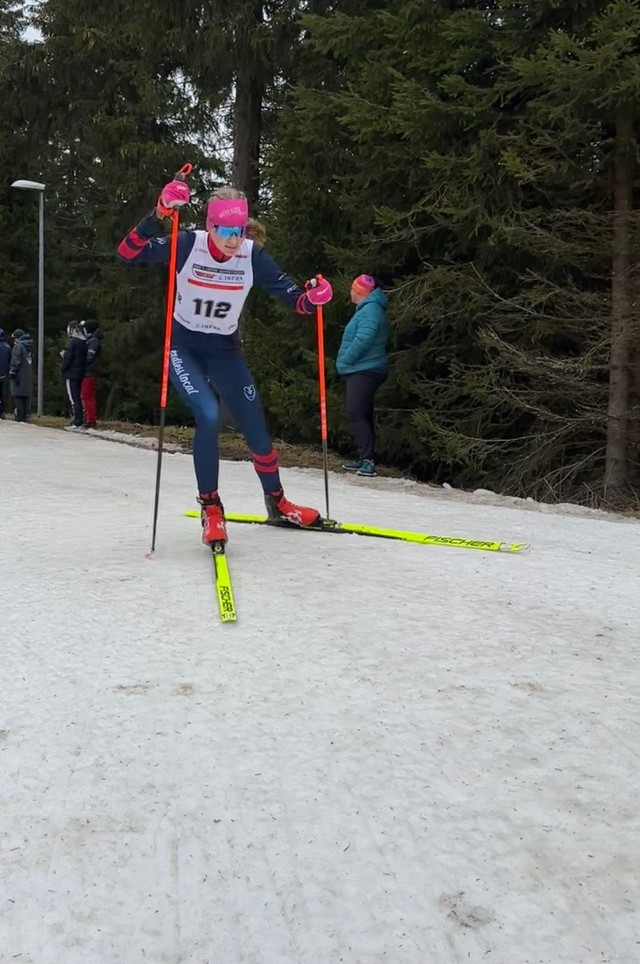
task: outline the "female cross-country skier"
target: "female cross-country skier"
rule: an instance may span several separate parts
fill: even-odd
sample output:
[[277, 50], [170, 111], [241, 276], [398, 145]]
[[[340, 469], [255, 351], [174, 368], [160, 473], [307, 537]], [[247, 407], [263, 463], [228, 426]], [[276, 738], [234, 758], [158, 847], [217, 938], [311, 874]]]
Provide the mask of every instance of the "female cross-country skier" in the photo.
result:
[[[228, 540], [223, 506], [218, 493], [219, 458], [218, 447], [219, 419], [218, 395], [230, 410], [252, 453], [253, 464], [262, 485], [269, 516], [301, 526], [313, 525], [321, 515], [316, 509], [293, 504], [284, 495], [280, 479], [278, 460], [266, 423], [259, 395], [242, 352], [238, 329], [239, 315], [253, 283], [274, 295], [301, 315], [313, 314], [314, 306], [330, 302], [333, 288], [325, 279], [312, 279], [304, 292], [282, 271], [263, 246], [246, 237], [249, 220], [246, 196], [233, 187], [217, 189], [206, 206], [206, 230], [180, 230], [178, 236], [176, 290], [170, 358], [170, 382], [191, 408], [196, 424], [192, 450], [203, 526], [202, 541], [207, 545]], [[160, 234], [162, 220], [190, 201], [190, 190], [183, 181], [173, 180], [163, 188], [154, 211], [128, 233], [118, 247], [118, 256], [128, 264], [168, 264], [170, 251], [169, 238]]]

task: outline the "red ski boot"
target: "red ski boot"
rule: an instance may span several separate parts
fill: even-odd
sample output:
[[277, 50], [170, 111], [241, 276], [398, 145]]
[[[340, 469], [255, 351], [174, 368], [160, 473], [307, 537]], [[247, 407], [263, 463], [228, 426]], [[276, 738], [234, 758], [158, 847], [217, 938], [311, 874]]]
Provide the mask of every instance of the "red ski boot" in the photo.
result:
[[311, 526], [321, 518], [318, 510], [308, 507], [300, 506], [289, 501], [285, 497], [281, 489], [277, 492], [265, 495], [265, 501], [269, 519], [275, 521], [279, 520], [302, 527]]
[[198, 501], [201, 505], [202, 541], [206, 546], [210, 547], [217, 543], [226, 544], [228, 538], [223, 506], [216, 491], [206, 494], [199, 494]]

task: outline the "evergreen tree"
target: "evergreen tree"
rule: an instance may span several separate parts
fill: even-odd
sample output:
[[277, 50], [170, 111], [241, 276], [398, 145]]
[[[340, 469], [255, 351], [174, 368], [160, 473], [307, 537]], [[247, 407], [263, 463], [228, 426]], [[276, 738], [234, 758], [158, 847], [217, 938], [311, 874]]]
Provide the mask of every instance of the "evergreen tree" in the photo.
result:
[[[329, 355], [330, 421], [333, 444], [345, 438], [342, 397], [332, 362], [339, 341], [339, 330], [348, 313], [348, 277], [357, 271], [378, 269], [379, 260], [368, 256], [365, 265], [349, 248], [371, 224], [371, 196], [379, 203], [377, 188], [388, 178], [373, 165], [367, 147], [368, 129], [356, 133], [341, 123], [341, 94], [359, 74], [365, 62], [383, 43], [370, 16], [390, 3], [349, 1], [338, 5], [321, 1], [308, 4], [309, 13], [302, 17], [302, 43], [296, 60], [288, 66], [288, 86], [281, 92], [280, 107], [265, 154], [263, 175], [268, 201], [266, 215], [272, 249], [288, 272], [299, 280], [320, 272], [332, 279], [337, 297], [325, 314]], [[249, 353], [275, 425], [284, 434], [295, 432], [298, 437], [312, 443], [318, 440], [317, 362], [314, 320], [296, 317], [261, 299], [248, 342]], [[370, 178], [370, 191], [364, 203], [360, 192]], [[354, 140], [365, 138], [362, 154]], [[351, 178], [362, 180], [353, 191]]]
[[[325, 250], [352, 271], [368, 268], [397, 281], [392, 307], [399, 350], [385, 395], [388, 405], [382, 437], [383, 452], [428, 477], [450, 478], [459, 484], [483, 484], [519, 493], [586, 497], [594, 487], [603, 493], [607, 346], [613, 292], [614, 317], [627, 319], [613, 343], [609, 425], [609, 465], [620, 465], [620, 426], [629, 424], [630, 290], [614, 280], [630, 278], [637, 255], [631, 251], [631, 168], [636, 128], [637, 10], [631, 3], [427, 3], [414, 0], [393, 11], [374, 4], [364, 17], [343, 10], [312, 22], [311, 48], [333, 61], [337, 81], [324, 80], [319, 59], [310, 58], [318, 78], [296, 91], [297, 134], [321, 131], [337, 164], [323, 175], [307, 154], [304, 180], [326, 190], [325, 217], [335, 195], [346, 230]], [[304, 194], [284, 171], [284, 160], [277, 176], [290, 179], [290, 205], [301, 205]], [[621, 105], [629, 121], [622, 146], [617, 132]], [[289, 171], [303, 154], [287, 141]], [[623, 172], [627, 191], [615, 190], [614, 168]], [[626, 375], [616, 375], [620, 353]]]
[[[32, 47], [24, 67], [31, 96], [25, 116], [31, 130], [49, 148], [42, 172], [47, 185], [48, 251], [65, 265], [63, 271], [48, 270], [48, 320], [61, 334], [70, 318], [96, 316], [107, 329], [104, 364], [111, 378], [104, 414], [150, 418], [157, 404], [164, 312], [165, 272], [151, 269], [128, 270], [116, 260], [115, 248], [122, 235], [154, 204], [159, 189], [187, 159], [197, 165], [196, 187], [206, 181], [209, 170], [219, 168], [215, 157], [206, 157], [200, 145], [202, 134], [191, 91], [182, 73], [183, 53], [178, 44], [181, 28], [173, 3], [152, 4], [143, 0], [133, 7], [119, 0], [96, 6], [73, 0], [44, 0], [34, 20], [44, 39]], [[52, 367], [51, 398], [58, 386], [57, 365]], [[59, 391], [58, 405], [66, 405]]]
[[35, 335], [34, 323], [37, 317], [37, 281], [38, 207], [33, 195], [11, 189], [11, 183], [18, 178], [39, 180], [39, 169], [34, 147], [23, 119], [20, 95], [21, 63], [26, 46], [20, 37], [24, 28], [24, 17], [15, 3], [2, 0], [0, 4], [0, 95], [3, 105], [3, 123], [0, 129], [0, 168], [3, 172], [3, 182], [0, 188], [0, 302], [2, 306], [0, 325], [8, 335], [17, 327], [25, 327]]
[[[639, 387], [637, 164], [640, 12], [632, 1], [407, 0], [399, 5], [388, 0], [242, 0], [233, 6], [214, 0], [84, 6], [77, 0], [44, 0], [35, 15], [43, 40], [37, 46], [21, 40], [24, 23], [13, 3], [0, 3], [0, 87], [5, 93], [6, 122], [0, 137], [0, 156], [8, 175], [0, 199], [0, 278], [6, 315], [2, 327], [36, 324], [37, 207], [30, 196], [9, 191], [10, 174], [46, 182], [48, 396], [64, 408], [58, 373], [58, 341], [69, 318], [96, 314], [107, 327], [107, 413], [145, 420], [154, 417], [160, 364], [165, 271], [150, 269], [127, 270], [114, 258], [117, 241], [154, 202], [160, 185], [187, 159], [197, 165], [198, 202], [184, 218], [201, 225], [201, 206], [214, 180], [236, 180], [267, 227], [269, 248], [298, 282], [319, 270], [334, 281], [336, 300], [326, 312], [332, 443], [347, 445], [341, 385], [332, 366], [342, 328], [350, 314], [348, 283], [360, 271], [372, 272], [390, 292], [394, 338], [391, 376], [380, 393], [380, 456], [420, 476], [521, 494], [623, 503], [638, 485]], [[296, 317], [269, 298], [258, 297], [245, 330], [247, 350], [276, 430], [295, 440], [318, 440], [315, 320]], [[172, 399], [174, 417], [186, 414]]]
[[[560, 181], [564, 197], [557, 197], [554, 214], [559, 226], [555, 247], [575, 261], [582, 254], [579, 277], [574, 269], [562, 292], [572, 304], [577, 294], [583, 305], [575, 313], [581, 329], [595, 329], [589, 361], [593, 395], [587, 433], [580, 431], [598, 474], [591, 479], [610, 501], [621, 502], [640, 481], [640, 462], [630, 460], [638, 441], [638, 392], [634, 374], [638, 356], [639, 336], [637, 320], [638, 216], [633, 200], [640, 181], [637, 152], [640, 129], [640, 11], [635, 3], [620, 0], [596, 5], [595, 15], [571, 31], [551, 31], [535, 55], [513, 63], [515, 83], [532, 91], [529, 112], [538, 127], [534, 138], [529, 137], [523, 161], [527, 179], [546, 200]], [[550, 225], [538, 224], [539, 239], [552, 243]], [[608, 366], [607, 405], [602, 404], [603, 371]], [[601, 447], [594, 444], [601, 437], [606, 444], [603, 464]], [[600, 398], [597, 410], [592, 402]]]

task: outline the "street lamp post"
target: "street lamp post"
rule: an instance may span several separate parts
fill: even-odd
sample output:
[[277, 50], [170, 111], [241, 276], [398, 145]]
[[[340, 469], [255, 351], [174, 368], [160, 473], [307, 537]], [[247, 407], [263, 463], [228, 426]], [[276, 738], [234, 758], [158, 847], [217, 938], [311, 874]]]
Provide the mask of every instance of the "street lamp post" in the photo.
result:
[[38, 273], [38, 335], [37, 358], [37, 413], [40, 417], [43, 413], [44, 354], [44, 198], [45, 184], [28, 180], [18, 180], [12, 183], [12, 188], [38, 192], [39, 198], [39, 250]]

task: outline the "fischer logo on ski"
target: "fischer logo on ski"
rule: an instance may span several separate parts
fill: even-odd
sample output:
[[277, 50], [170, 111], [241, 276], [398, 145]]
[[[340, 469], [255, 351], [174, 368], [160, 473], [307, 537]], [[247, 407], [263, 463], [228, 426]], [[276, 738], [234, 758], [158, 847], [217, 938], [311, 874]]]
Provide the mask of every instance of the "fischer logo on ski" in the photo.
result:
[[215, 582], [220, 618], [222, 622], [229, 622], [236, 621], [237, 617], [230, 573], [226, 556], [224, 544], [218, 543], [212, 546], [212, 552], [214, 563], [214, 570]]

